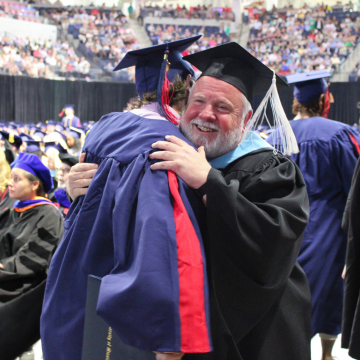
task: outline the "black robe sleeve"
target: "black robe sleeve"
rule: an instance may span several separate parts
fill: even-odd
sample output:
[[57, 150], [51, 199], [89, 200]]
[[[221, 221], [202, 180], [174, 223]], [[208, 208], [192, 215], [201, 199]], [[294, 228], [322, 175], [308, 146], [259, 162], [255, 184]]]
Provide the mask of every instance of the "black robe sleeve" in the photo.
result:
[[5, 139], [5, 156], [8, 163], [10, 164], [15, 160], [16, 156], [16, 155], [11, 146], [11, 145], [8, 140]]
[[305, 184], [299, 168], [289, 159], [278, 153], [263, 151], [259, 153], [253, 153], [230, 164], [223, 172], [213, 169], [209, 173], [206, 185], [207, 199], [207, 216], [209, 235], [209, 253], [213, 284], [221, 313], [236, 342], [244, 338], [266, 314], [285, 290], [291, 273], [294, 269], [301, 244], [302, 235], [309, 217], [309, 204]]
[[356, 166], [348, 199], [343, 220], [343, 228], [347, 231], [348, 235], [347, 251], [346, 264], [347, 268], [345, 280], [345, 288], [342, 327], [342, 348], [349, 348], [349, 355], [354, 358], [360, 359], [360, 344], [359, 340], [360, 334], [360, 304], [359, 300], [360, 284], [360, 227], [358, 218], [360, 211], [360, 159]]

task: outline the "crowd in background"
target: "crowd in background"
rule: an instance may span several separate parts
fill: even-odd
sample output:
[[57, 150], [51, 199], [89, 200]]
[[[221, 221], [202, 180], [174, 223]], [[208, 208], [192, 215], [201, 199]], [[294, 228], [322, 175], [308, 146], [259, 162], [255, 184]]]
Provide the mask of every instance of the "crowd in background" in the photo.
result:
[[188, 50], [192, 53], [229, 42], [232, 36], [230, 23], [226, 24], [222, 23], [218, 26], [195, 26], [155, 24], [147, 24], [146, 29], [153, 44], [154, 45], [166, 42], [197, 35], [203, 33], [203, 37], [196, 43], [191, 46]]
[[101, 67], [106, 71], [110, 60], [111, 66], [120, 61], [127, 51], [139, 48], [135, 32], [129, 25], [127, 19], [122, 12], [113, 7], [111, 10], [106, 12], [95, 8], [88, 12], [84, 8], [80, 7], [79, 8], [63, 9], [51, 12], [50, 15], [62, 28], [65, 32], [73, 35], [75, 39], [80, 39], [79, 51], [88, 56]]
[[275, 9], [271, 12], [255, 13], [250, 21], [250, 35], [248, 45], [248, 50], [265, 64], [274, 70], [279, 74], [286, 75], [297, 72], [327, 69], [333, 72], [339, 69], [340, 64], [352, 51], [358, 41], [360, 29], [360, 15], [357, 13], [338, 16], [334, 13], [330, 13], [323, 7], [310, 8], [305, 6], [299, 9], [289, 8], [279, 11]]
[[17, 19], [19, 20], [40, 23], [44, 20], [39, 15], [38, 11], [30, 6], [23, 3], [4, 1], [0, 1], [0, 17]]
[[86, 77], [90, 68], [90, 63], [83, 57], [77, 56], [73, 47], [69, 45], [68, 41], [64, 41], [58, 40], [55, 44], [50, 40], [23, 38], [18, 37], [14, 39], [8, 36], [0, 37], [0, 72], [11, 75], [26, 75], [32, 77], [43, 77], [48, 78], [55, 74], [64, 77], [71, 73], [76, 73], [81, 77]]
[[233, 20], [234, 16], [231, 8], [224, 7], [215, 8], [211, 5], [198, 5], [194, 7], [187, 9], [185, 5], [181, 6], [177, 3], [176, 7], [171, 4], [167, 5], [165, 4], [161, 7], [157, 5], [153, 6], [149, 5], [141, 8], [140, 15], [142, 17], [148, 16], [152, 16], [160, 18], [165, 17], [179, 18], [190, 19], [199, 19], [206, 20], [204, 19], [229, 20]]
[[[113, 67], [121, 60], [128, 51], [139, 48], [137, 36], [129, 24], [127, 17], [118, 8], [107, 9], [103, 6], [98, 8], [70, 7], [60, 7], [47, 10], [49, 17], [62, 29], [65, 39], [68, 33], [80, 42], [76, 49], [67, 40], [54, 43], [49, 40], [18, 38], [9, 34], [0, 38], [0, 72], [4, 74], [51, 78], [62, 77], [84, 78], [88, 80], [92, 77], [91, 70], [95, 68], [111, 76]], [[291, 6], [281, 9], [273, 8], [271, 12], [256, 8], [248, 9], [244, 13], [244, 21], [250, 23], [250, 34], [247, 48], [252, 54], [280, 75], [286, 75], [297, 72], [327, 69], [332, 73], [337, 70], [358, 43], [360, 29], [360, 16], [358, 12], [344, 13], [344, 10], [356, 10], [356, 5], [349, 4], [354, 8], [341, 7], [341, 12], [332, 12], [334, 8], [319, 5], [314, 8], [306, 6], [296, 10]], [[169, 5], [161, 7], [147, 6], [141, 9], [140, 16], [154, 16], [154, 22], [145, 26], [150, 39], [154, 45], [203, 33], [203, 37], [188, 49], [189, 54], [235, 40], [238, 33], [232, 32], [232, 22], [220, 21], [218, 26], [194, 26], [156, 23], [156, 18], [167, 17], [182, 18], [231, 19], [232, 11], [228, 8], [215, 8], [211, 6], [198, 6], [189, 8]], [[0, 16], [9, 16], [14, 18], [41, 21], [38, 12], [25, 5], [0, 1]], [[121, 81], [134, 81], [134, 68], [122, 72]], [[130, 18], [135, 13], [130, 5], [129, 10]], [[358, 77], [358, 67], [353, 72]]]

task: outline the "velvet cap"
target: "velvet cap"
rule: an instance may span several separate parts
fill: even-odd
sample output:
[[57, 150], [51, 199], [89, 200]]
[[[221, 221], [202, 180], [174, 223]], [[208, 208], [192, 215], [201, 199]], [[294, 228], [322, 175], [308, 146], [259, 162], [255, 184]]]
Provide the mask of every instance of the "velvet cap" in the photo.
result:
[[51, 176], [50, 170], [42, 163], [38, 156], [34, 155], [35, 154], [20, 153], [18, 157], [11, 165], [11, 169], [19, 168], [29, 172], [39, 178], [43, 184], [45, 192], [48, 193], [53, 187], [53, 182]]
[[167, 49], [169, 50], [168, 61], [171, 64], [167, 73], [167, 77], [170, 82], [174, 82], [178, 74], [184, 81], [189, 73], [193, 77], [195, 73], [192, 67], [188, 62], [183, 60], [181, 53], [201, 37], [203, 35], [198, 35], [188, 38], [170, 42], [127, 52], [124, 57], [114, 69], [113, 71], [119, 70], [133, 66], [136, 66], [136, 71], [135, 75], [136, 79], [136, 89], [141, 99], [144, 93], [153, 91], [157, 89], [160, 77], [160, 73], [164, 57], [164, 53]]
[[328, 83], [323, 79], [331, 76], [330, 72], [326, 70], [318, 70], [315, 71], [290, 75], [286, 77], [289, 84], [294, 83], [294, 97], [300, 104], [304, 104], [317, 98], [321, 95], [327, 93]]
[[[231, 84], [243, 93], [250, 102], [254, 95], [267, 92], [272, 84], [273, 76], [274, 72], [252, 55], [245, 49], [237, 43], [231, 42], [226, 44], [217, 46], [191, 55], [185, 56], [184, 60], [188, 61], [202, 72], [201, 76], [210, 76]], [[286, 82], [276, 75], [276, 83], [278, 88], [288, 87]]]

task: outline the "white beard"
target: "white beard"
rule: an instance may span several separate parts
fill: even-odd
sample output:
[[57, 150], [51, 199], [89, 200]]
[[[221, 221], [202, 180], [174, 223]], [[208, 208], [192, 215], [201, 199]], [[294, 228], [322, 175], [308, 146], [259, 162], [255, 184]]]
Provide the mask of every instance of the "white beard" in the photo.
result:
[[[223, 155], [227, 153], [236, 147], [241, 143], [243, 132], [243, 121], [241, 121], [238, 127], [230, 131], [223, 133], [220, 127], [210, 122], [204, 121], [198, 118], [196, 118], [185, 124], [183, 121], [180, 121], [180, 130], [185, 137], [189, 140], [197, 147], [204, 146], [206, 157], [210, 159]], [[193, 131], [193, 124], [206, 127], [213, 129], [217, 131], [217, 137], [214, 139], [209, 139], [206, 135], [204, 136]]]

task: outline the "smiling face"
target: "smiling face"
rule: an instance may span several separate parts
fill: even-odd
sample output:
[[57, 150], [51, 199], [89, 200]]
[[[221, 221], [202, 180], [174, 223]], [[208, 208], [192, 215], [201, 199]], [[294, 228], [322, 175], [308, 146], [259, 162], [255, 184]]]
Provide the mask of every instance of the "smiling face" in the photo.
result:
[[252, 112], [250, 104], [242, 93], [233, 86], [225, 82], [215, 78], [207, 76], [202, 76], [196, 83], [190, 95], [188, 105], [180, 121], [180, 129], [184, 135], [197, 147], [204, 146], [206, 154], [208, 159], [220, 156], [230, 151], [240, 144], [245, 124], [251, 118]]

